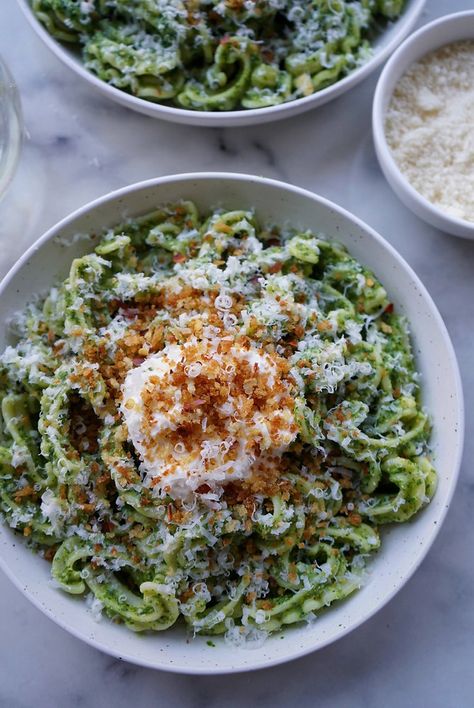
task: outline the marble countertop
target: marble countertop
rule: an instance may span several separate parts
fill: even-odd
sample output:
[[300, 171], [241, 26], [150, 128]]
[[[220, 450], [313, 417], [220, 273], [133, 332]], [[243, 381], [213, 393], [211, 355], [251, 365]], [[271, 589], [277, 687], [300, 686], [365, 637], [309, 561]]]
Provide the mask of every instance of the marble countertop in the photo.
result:
[[[450, 331], [461, 365], [468, 414], [465, 459], [457, 492], [444, 527], [423, 565], [394, 600], [366, 624], [327, 649], [289, 664], [247, 675], [212, 677], [187, 677], [146, 670], [113, 660], [68, 635], [33, 607], [0, 573], [0, 706], [7, 708], [79, 707], [212, 706], [323, 706], [327, 708], [419, 708], [471, 708], [474, 704], [474, 529], [471, 506], [474, 502], [474, 471], [469, 462], [474, 456], [474, 425], [470, 412], [474, 402], [473, 332], [474, 320], [474, 244], [450, 237], [422, 223], [399, 202], [381, 175], [372, 146], [370, 116], [376, 76], [330, 104], [308, 114], [269, 126], [223, 130], [175, 126], [135, 114], [105, 100], [61, 65], [40, 42], [25, 21], [14, 0], [0, 2], [0, 51], [15, 76], [21, 92], [28, 135], [17, 174], [0, 206], [0, 275], [4, 274], [20, 253], [50, 225], [91, 199], [132, 182], [170, 173], [209, 170], [244, 172], [278, 178], [315, 191], [341, 204], [381, 232], [413, 266], [432, 294]], [[448, 11], [445, 0], [428, 0], [421, 24]], [[449, 11], [472, 9], [471, 0], [449, 0]]]

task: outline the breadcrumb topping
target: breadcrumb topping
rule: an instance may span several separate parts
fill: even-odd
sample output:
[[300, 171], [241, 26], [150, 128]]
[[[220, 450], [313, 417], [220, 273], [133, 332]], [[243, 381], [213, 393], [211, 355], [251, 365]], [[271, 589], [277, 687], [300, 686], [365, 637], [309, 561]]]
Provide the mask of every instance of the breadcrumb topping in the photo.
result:
[[293, 413], [294, 405], [288, 362], [278, 355], [259, 351], [248, 344], [237, 344], [230, 337], [199, 341], [195, 339], [183, 345], [169, 345], [160, 352], [148, 358], [139, 366], [130, 370], [124, 383], [121, 409], [134, 445], [142, 460], [142, 467], [151, 479], [151, 485], [160, 487], [175, 496], [182, 496], [206, 483], [214, 487], [230, 480], [244, 479], [254, 474], [258, 476], [270, 464], [277, 465], [282, 453], [296, 437], [298, 430]]

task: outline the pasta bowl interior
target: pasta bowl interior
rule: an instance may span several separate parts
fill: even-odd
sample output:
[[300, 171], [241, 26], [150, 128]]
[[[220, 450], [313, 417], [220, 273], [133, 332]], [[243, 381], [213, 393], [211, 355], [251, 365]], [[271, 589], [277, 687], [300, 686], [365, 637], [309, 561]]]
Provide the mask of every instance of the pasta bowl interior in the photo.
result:
[[[133, 110], [172, 122], [203, 126], [239, 126], [263, 123], [295, 115], [332, 100], [360, 82], [381, 64], [408, 34], [421, 14], [425, 0], [369, 0], [344, 2], [319, 0], [313, 4], [295, 0], [270, 2], [189, 3], [178, 0], [165, 4], [128, 3], [123, 0], [102, 4], [98, 0], [76, 3], [66, 0], [18, 0], [23, 12], [40, 38], [61, 61], [105, 96]], [[98, 21], [99, 31], [88, 46], [85, 60], [74, 41], [86, 35], [97, 12], [111, 15], [106, 27]], [[173, 25], [181, 15], [192, 34], [181, 35], [182, 24]], [[163, 27], [163, 39], [156, 40], [157, 32]], [[133, 30], [139, 23], [139, 35]]]
[[[197, 217], [191, 202], [204, 218], [216, 207], [231, 212], [216, 227], [224, 241], [231, 225], [236, 223], [236, 210], [253, 210], [256, 223], [285, 228], [290, 225], [304, 235], [291, 240], [286, 248], [292, 257], [310, 271], [316, 260], [315, 253], [326, 248], [323, 241], [316, 242], [308, 233], [321, 234], [346, 246], [350, 254], [384, 284], [388, 296], [378, 289], [371, 275], [361, 279], [373, 290], [375, 299], [382, 297], [383, 310], [390, 314], [393, 308], [409, 320], [417, 370], [421, 372], [422, 404], [429, 411], [433, 428], [431, 444], [437, 475], [437, 489], [423, 476], [421, 505], [426, 505], [406, 523], [384, 525], [381, 534], [382, 543], [377, 553], [369, 555], [368, 574], [359, 590], [339, 602], [349, 591], [326, 595], [309, 622], [286, 626], [302, 615], [294, 615], [295, 606], [284, 614], [284, 623], [269, 624], [270, 628], [277, 628], [263, 641], [258, 631], [247, 636], [253, 641], [240, 643], [218, 636], [191, 636], [180, 623], [160, 632], [133, 633], [126, 625], [114, 623], [105, 617], [98, 621], [93, 609], [73, 593], [84, 580], [91, 584], [90, 572], [57, 575], [73, 594], [63, 592], [50, 582], [50, 564], [26, 547], [21, 538], [4, 525], [0, 529], [0, 564], [19, 589], [41, 610], [65, 629], [93, 646], [113, 655], [144, 666], [185, 673], [221, 673], [260, 668], [292, 659], [325, 646], [355, 628], [382, 607], [405, 583], [423, 559], [440, 528], [454, 490], [462, 451], [463, 427], [462, 391], [456, 359], [445, 327], [430, 297], [414, 273], [393, 248], [370, 228], [342, 209], [322, 198], [300, 189], [271, 180], [242, 175], [211, 173], [161, 178], [131, 186], [99, 199], [76, 212], [46, 233], [19, 261], [2, 283], [0, 294], [0, 315], [4, 324], [38, 294], [47, 292], [53, 285], [67, 276], [73, 259], [91, 252], [91, 240], [83, 238], [84, 234], [95, 234], [150, 213], [165, 204], [183, 204], [182, 209], [188, 209], [186, 220]], [[136, 409], [133, 377], [155, 375], [159, 390], [164, 392], [174, 345], [167, 345], [168, 365], [156, 360], [156, 355], [146, 358], [146, 351], [134, 361], [132, 378], [126, 377], [123, 411], [138, 454], [143, 439], [135, 442], [138, 428], [131, 415]], [[285, 385], [272, 368], [279, 357], [269, 349], [264, 353], [253, 352], [254, 371], [272, 371], [274, 375], [273, 387], [281, 389], [280, 410], [266, 412], [265, 406], [259, 410], [266, 416], [288, 414], [291, 405]], [[44, 423], [57, 405], [57, 431], [61, 426], [61, 390], [49, 391], [45, 403], [48, 412], [42, 424], [46, 431], [44, 453], [58, 442], [53, 423]], [[122, 233], [99, 246], [92, 270], [73, 271], [94, 278], [95, 267], [128, 244]], [[225, 373], [233, 375], [245, 366], [247, 354], [236, 341], [224, 349], [235, 361], [226, 360]], [[405, 499], [398, 497], [396, 508], [387, 506], [378, 521], [390, 520], [390, 514], [396, 513], [399, 521], [413, 503], [419, 491], [415, 487]], [[217, 355], [215, 350], [209, 356], [202, 352], [198, 372], [192, 361], [185, 369], [186, 375], [198, 382], [205, 365], [211, 366]], [[278, 445], [287, 446], [295, 439], [294, 422], [290, 415], [284, 422]], [[153, 229], [153, 239], [169, 245], [176, 236], [176, 230], [168, 226]], [[198, 390], [191, 405], [184, 403], [178, 415], [193, 414], [205, 403]], [[222, 319], [234, 317], [229, 311], [231, 298], [224, 293], [218, 296]], [[193, 491], [205, 496], [212, 508], [213, 502], [211, 475], [206, 483]], [[170, 593], [154, 583], [144, 581], [139, 590], [144, 593]], [[333, 427], [347, 419], [337, 407], [325, 424]], [[137, 309], [115, 302], [123, 319], [137, 316]], [[276, 516], [276, 507], [268, 506], [260, 521], [264, 528]], [[314, 567], [318, 574], [327, 573], [331, 558], [318, 560]], [[70, 318], [80, 317], [80, 302], [66, 304]], [[187, 483], [179, 476], [179, 466], [168, 474], [174, 475], [175, 492]], [[119, 505], [135, 506], [133, 491], [130, 487]], [[1, 350], [12, 341], [5, 326], [2, 330]], [[318, 426], [313, 418], [305, 416], [310, 436]], [[343, 579], [342, 588], [354, 581], [354, 567]], [[182, 254], [175, 251], [171, 261], [184, 268]], [[256, 624], [266, 621], [266, 604], [256, 616]], [[422, 409], [409, 412], [408, 419], [424, 419]], [[17, 504], [29, 493], [24, 486], [14, 497]], [[391, 333], [390, 321], [396, 327], [396, 320], [389, 317], [381, 329]], [[234, 595], [235, 605], [223, 608], [229, 615], [235, 610], [240, 596]], [[273, 243], [278, 232], [270, 228], [265, 237]], [[342, 484], [351, 472], [335, 471]], [[292, 523], [290, 514], [281, 528], [284, 534]], [[165, 405], [161, 407], [162, 414], [155, 422], [163, 421], [168, 413]], [[291, 567], [285, 576], [286, 587], [292, 584]], [[135, 628], [142, 619], [128, 617], [130, 625]], [[278, 277], [279, 267], [271, 265], [269, 273]], [[128, 465], [133, 460], [130, 454], [118, 462]], [[202, 254], [204, 258], [210, 242], [204, 238]], [[362, 368], [350, 372], [364, 376], [370, 372]], [[142, 525], [135, 525], [134, 535], [140, 537]], [[82, 556], [73, 550], [72, 565]], [[278, 365], [279, 376], [286, 369], [282, 360]], [[353, 517], [354, 524], [361, 530], [360, 518]], [[128, 599], [117, 597], [115, 608]], [[263, 391], [262, 396], [271, 400], [273, 393]], [[365, 540], [370, 546], [373, 535], [371, 530]], [[210, 627], [217, 626], [221, 618], [216, 616]], [[270, 244], [268, 253], [281, 253]], [[180, 599], [189, 608], [189, 595]], [[166, 431], [159, 445], [167, 445]], [[252, 288], [259, 279], [250, 278], [249, 283]], [[290, 341], [288, 345], [297, 349], [298, 341]], [[326, 320], [320, 328], [324, 332], [329, 326]], [[233, 327], [236, 321], [227, 319], [227, 325]], [[214, 425], [210, 410], [208, 426]], [[119, 476], [116, 488], [125, 483]], [[208, 378], [218, 378], [219, 374], [209, 374]], [[217, 261], [214, 267], [219, 267], [225, 261]], [[333, 298], [334, 292], [331, 287], [327, 292]], [[392, 480], [399, 480], [399, 469]], [[183, 454], [176, 445], [173, 452]], [[271, 543], [278, 542], [279, 531]], [[94, 585], [100, 597], [101, 587]], [[146, 361], [151, 369], [143, 370]], [[358, 416], [361, 406], [352, 413]], [[246, 545], [249, 554], [256, 552]], [[336, 600], [328, 609], [323, 606]], [[331, 499], [340, 499], [337, 492]], [[242, 582], [251, 582], [242, 575]], [[109, 450], [109, 460], [115, 453]], [[100, 557], [100, 547], [94, 550]], [[79, 369], [72, 374], [79, 377]], [[287, 441], [281, 435], [290, 435]], [[183, 344], [181, 354], [188, 345]], [[260, 534], [265, 538], [265, 528]], [[74, 455], [68, 461], [74, 463]]]

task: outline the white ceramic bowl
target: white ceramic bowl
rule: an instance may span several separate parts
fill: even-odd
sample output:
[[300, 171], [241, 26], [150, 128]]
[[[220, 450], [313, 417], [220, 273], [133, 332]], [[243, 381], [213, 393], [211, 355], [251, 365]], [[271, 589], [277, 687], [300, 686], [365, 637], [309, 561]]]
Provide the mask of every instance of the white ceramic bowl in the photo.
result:
[[413, 188], [398, 166], [387, 143], [384, 127], [385, 116], [396, 85], [411, 65], [430, 52], [450, 43], [463, 40], [474, 40], [474, 11], [466, 11], [442, 17], [424, 26], [412, 35], [400, 46], [387, 63], [379, 79], [374, 96], [372, 119], [375, 148], [380, 165], [387, 180], [402, 202], [419, 217], [438, 229], [463, 238], [474, 239], [474, 224], [450, 215], [435, 206]]
[[[303, 229], [309, 228], [337, 239], [347, 245], [353, 255], [376, 272], [385, 285], [399, 312], [406, 314], [411, 323], [418, 366], [423, 375], [423, 401], [433, 416], [433, 446], [439, 478], [438, 489], [432, 503], [411, 522], [384, 530], [381, 550], [371, 563], [369, 580], [365, 586], [347, 600], [321, 614], [314, 624], [286, 629], [283, 642], [279, 631], [257, 649], [238, 649], [214, 638], [215, 647], [208, 646], [205, 638], [199, 637], [186, 643], [185, 630], [178, 628], [148, 636], [140, 636], [105, 619], [97, 623], [86, 608], [85, 603], [50, 586], [50, 565], [27, 549], [8, 527], [0, 527], [0, 564], [19, 589], [41, 610], [69, 632], [107, 653], [144, 666], [188, 673], [215, 674], [260, 668], [284, 662], [323, 647], [346, 634], [373, 615], [401, 588], [419, 565], [432, 543], [446, 514], [456, 482], [463, 443], [463, 414], [462, 391], [456, 358], [446, 329], [432, 300], [415, 274], [391, 246], [369, 227], [341, 208], [307, 191], [268, 179], [236, 174], [206, 173], [161, 178], [133, 185], [101, 198], [77, 211], [52, 228], [29, 249], [0, 285], [0, 320], [2, 324], [34, 295], [50, 287], [56, 279], [65, 277], [72, 259], [91, 248], [87, 241], [74, 239], [75, 234], [96, 231], [116, 224], [126, 217], [134, 217], [156, 208], [161, 203], [184, 198], [194, 200], [202, 211], [218, 204], [228, 209], [255, 207], [260, 222], [291, 223]], [[0, 351], [6, 344], [5, 326], [0, 329]]]
[[272, 107], [235, 111], [207, 112], [187, 110], [153, 103], [133, 96], [106, 83], [84, 68], [78, 52], [60, 43], [51, 36], [36, 18], [30, 7], [30, 0], [18, 0], [20, 6], [31, 25], [42, 40], [57, 57], [102, 94], [122, 105], [150, 116], [172, 122], [200, 126], [230, 127], [264, 123], [296, 115], [332, 100], [360, 82], [385, 60], [408, 34], [414, 26], [424, 7], [425, 0], [408, 0], [403, 15], [389, 26], [377, 39], [374, 46], [374, 55], [367, 63], [337, 83], [310, 96]]

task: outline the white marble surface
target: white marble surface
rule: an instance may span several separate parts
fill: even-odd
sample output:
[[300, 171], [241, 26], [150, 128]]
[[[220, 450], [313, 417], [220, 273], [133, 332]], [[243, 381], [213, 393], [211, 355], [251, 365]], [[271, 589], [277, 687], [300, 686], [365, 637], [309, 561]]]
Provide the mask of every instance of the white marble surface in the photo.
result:
[[[449, 237], [423, 224], [402, 206], [385, 182], [377, 164], [371, 140], [370, 109], [375, 77], [340, 99], [310, 114], [273, 125], [226, 131], [175, 127], [128, 111], [102, 99], [59, 63], [33, 34], [13, 0], [0, 1], [0, 50], [16, 77], [22, 95], [28, 138], [17, 175], [0, 207], [0, 270], [2, 275], [21, 252], [49, 226], [81, 204], [112, 189], [150, 177], [179, 172], [218, 169], [276, 177], [310, 189], [342, 204], [384, 234], [414, 267], [431, 292], [450, 330], [460, 361], [465, 388], [468, 417], [465, 461], [457, 493], [442, 532], [419, 571], [396, 598], [372, 620], [328, 649], [287, 665], [252, 674], [227, 677], [186, 677], [154, 672], [115, 661], [67, 635], [26, 601], [2, 574], [0, 580], [0, 706], [7, 708], [79, 707], [230, 706], [357, 708], [419, 708], [471, 708], [474, 704], [474, 525], [471, 505], [474, 501], [474, 428], [470, 411], [474, 403], [473, 339], [474, 313], [474, 244]], [[446, 12], [472, 8], [472, 0], [428, 0], [422, 23]]]

